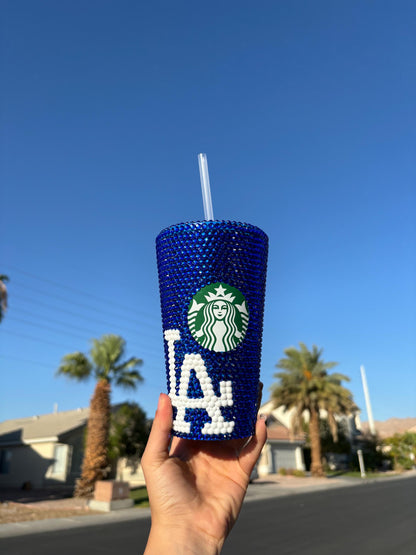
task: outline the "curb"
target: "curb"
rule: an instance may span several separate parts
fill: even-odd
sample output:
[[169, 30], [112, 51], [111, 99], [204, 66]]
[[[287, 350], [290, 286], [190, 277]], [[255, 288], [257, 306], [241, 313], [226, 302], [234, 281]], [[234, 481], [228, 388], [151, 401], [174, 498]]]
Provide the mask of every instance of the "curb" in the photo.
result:
[[[35, 534], [91, 526], [95, 526], [126, 521], [150, 518], [150, 508], [131, 508], [95, 515], [78, 516], [0, 524], [0, 538]], [[355, 486], [363, 486], [380, 482], [386, 482], [416, 477], [416, 470], [407, 474], [388, 477], [364, 479], [358, 478], [345, 478], [329, 479], [325, 482], [308, 486], [307, 483], [293, 487], [284, 487], [275, 481], [254, 483], [249, 485], [244, 503], [268, 499], [343, 488]]]
[[131, 508], [100, 514], [47, 519], [0, 524], [0, 538], [2, 538], [57, 531], [80, 527], [103, 525], [118, 522], [150, 518], [150, 508], [145, 508], [137, 509]]

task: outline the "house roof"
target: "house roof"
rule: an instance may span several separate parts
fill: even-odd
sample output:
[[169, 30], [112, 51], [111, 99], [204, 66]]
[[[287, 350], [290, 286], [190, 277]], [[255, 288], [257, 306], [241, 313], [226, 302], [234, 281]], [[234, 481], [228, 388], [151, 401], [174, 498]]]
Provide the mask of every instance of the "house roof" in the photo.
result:
[[[277, 419], [281, 422], [280, 423], [289, 428], [291, 427], [292, 420], [295, 413], [295, 408], [286, 409], [284, 406], [275, 406], [271, 400], [262, 405], [259, 410], [259, 414], [263, 414], [267, 416], [273, 415]], [[350, 417], [343, 415], [335, 415], [335, 419], [338, 421], [351, 418], [351, 417], [357, 422], [359, 422], [359, 413], [357, 412]], [[327, 416], [327, 412], [323, 408], [320, 412], [320, 417], [326, 420]], [[305, 411], [302, 416], [307, 423], [309, 420], [309, 415], [307, 411]], [[355, 425], [359, 427], [357, 423]]]
[[57, 441], [61, 435], [85, 425], [88, 419], [89, 413], [89, 408], [82, 408], [74, 410], [59, 412], [36, 416], [5, 421], [0, 423], [0, 445], [6, 445], [32, 443], [43, 441]]
[[290, 429], [291, 419], [294, 409], [290, 409], [286, 410], [284, 407], [280, 406], [276, 407], [272, 401], [268, 401], [261, 406], [259, 410], [259, 414], [267, 415], [270, 425], [270, 421], [271, 415], [281, 424], [288, 429]]
[[282, 425], [273, 425], [267, 428], [267, 439], [269, 440], [292, 441], [299, 442], [304, 442], [305, 440], [304, 434], [298, 434], [291, 436], [289, 429]]
[[304, 434], [300, 434], [292, 435], [289, 428], [280, 420], [276, 414], [270, 413], [267, 418], [266, 422], [267, 426], [267, 440], [275, 440], [289, 442], [304, 442], [305, 438]]

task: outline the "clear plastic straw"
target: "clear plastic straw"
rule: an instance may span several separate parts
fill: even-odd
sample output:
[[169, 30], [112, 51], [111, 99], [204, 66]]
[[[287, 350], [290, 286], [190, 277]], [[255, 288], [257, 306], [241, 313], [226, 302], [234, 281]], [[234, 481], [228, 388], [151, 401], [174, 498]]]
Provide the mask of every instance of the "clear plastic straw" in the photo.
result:
[[200, 176], [202, 193], [204, 210], [204, 214], [205, 220], [214, 220], [212, 204], [211, 195], [209, 176], [208, 169], [207, 157], [205, 153], [198, 154], [198, 159]]

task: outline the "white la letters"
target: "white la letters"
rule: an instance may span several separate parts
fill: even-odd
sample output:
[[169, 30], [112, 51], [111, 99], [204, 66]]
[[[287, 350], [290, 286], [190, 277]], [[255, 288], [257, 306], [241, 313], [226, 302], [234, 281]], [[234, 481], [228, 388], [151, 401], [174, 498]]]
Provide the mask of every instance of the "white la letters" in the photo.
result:
[[[221, 412], [221, 407], [233, 406], [232, 381], [220, 381], [220, 396], [215, 395], [211, 379], [208, 374], [203, 358], [198, 354], [185, 354], [181, 369], [178, 394], [176, 394], [175, 353], [175, 342], [180, 340], [180, 332], [176, 329], [164, 331], [164, 337], [167, 342], [168, 348], [169, 378], [169, 395], [173, 405], [178, 410], [173, 424], [174, 431], [185, 433], [190, 433], [191, 422], [185, 422], [185, 409], [205, 409], [212, 421], [204, 424], [200, 433], [210, 435], [231, 433], [234, 427], [235, 421], [225, 421]], [[187, 396], [191, 370], [194, 370], [201, 387], [203, 398], [191, 398]]]

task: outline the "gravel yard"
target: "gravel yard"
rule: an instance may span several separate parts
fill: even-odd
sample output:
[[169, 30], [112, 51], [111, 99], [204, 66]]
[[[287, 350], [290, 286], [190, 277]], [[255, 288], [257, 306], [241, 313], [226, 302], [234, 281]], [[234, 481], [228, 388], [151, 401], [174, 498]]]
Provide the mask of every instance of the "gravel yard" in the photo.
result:
[[83, 515], [96, 514], [87, 507], [73, 509], [67, 508], [43, 508], [12, 502], [0, 503], [0, 524], [27, 521], [46, 519], [67, 517]]
[[97, 513], [89, 509], [87, 505], [87, 501], [83, 499], [68, 497], [67, 492], [57, 491], [41, 491], [25, 492], [10, 489], [10, 490], [0, 492], [0, 523], [7, 523], [56, 518], [95, 514]]

